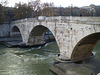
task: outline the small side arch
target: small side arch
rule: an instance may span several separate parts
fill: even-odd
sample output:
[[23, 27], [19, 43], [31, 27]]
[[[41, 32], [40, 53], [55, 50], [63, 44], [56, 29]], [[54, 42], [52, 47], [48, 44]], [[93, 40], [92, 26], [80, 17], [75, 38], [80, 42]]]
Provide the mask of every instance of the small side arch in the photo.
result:
[[12, 27], [11, 31], [14, 32], [20, 32], [19, 28], [17, 26], [13, 26], [15, 27]]
[[99, 41], [100, 37], [100, 33], [95, 33], [88, 35], [80, 40], [74, 48], [72, 53], [71, 56], [71, 60], [74, 61], [86, 59], [86, 58], [91, 57], [93, 49], [96, 43]]
[[22, 37], [20, 29], [16, 26], [13, 26], [11, 29], [11, 31], [10, 36], [18, 39], [21, 41], [22, 41]]

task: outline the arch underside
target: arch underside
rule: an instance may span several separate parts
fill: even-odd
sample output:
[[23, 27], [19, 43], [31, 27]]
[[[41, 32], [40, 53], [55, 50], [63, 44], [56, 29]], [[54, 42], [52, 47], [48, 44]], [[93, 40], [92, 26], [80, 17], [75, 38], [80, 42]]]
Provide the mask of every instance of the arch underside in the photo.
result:
[[74, 61], [86, 59], [86, 58], [91, 57], [93, 49], [95, 45], [100, 38], [100, 33], [94, 33], [92, 34], [87, 36], [80, 40], [75, 47], [73, 51], [71, 56], [71, 60]]
[[15, 27], [12, 27], [11, 31], [11, 35], [10, 33], [11, 37], [12, 37], [16, 39], [17, 40], [22, 41], [22, 36], [20, 30], [17, 26], [13, 26]]
[[47, 29], [47, 28], [41, 25], [37, 25], [39, 26], [34, 27], [30, 34], [30, 36], [42, 36]]
[[17, 26], [15, 26], [12, 28], [12, 32], [20, 32], [20, 31]]
[[28, 43], [29, 46], [41, 45], [45, 43], [44, 39], [44, 35], [47, 30], [48, 30], [50, 29], [41, 25], [38, 25], [34, 27], [31, 32], [29, 36]]

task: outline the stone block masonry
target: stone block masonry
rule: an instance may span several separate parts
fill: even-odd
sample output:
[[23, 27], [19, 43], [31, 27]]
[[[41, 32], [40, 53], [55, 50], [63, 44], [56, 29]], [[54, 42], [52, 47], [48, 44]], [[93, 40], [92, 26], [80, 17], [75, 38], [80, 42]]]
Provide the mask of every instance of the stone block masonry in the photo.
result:
[[9, 28], [11, 28], [9, 26], [11, 25], [7, 24], [3, 24], [1, 25], [0, 26], [0, 37], [8, 37], [10, 33], [9, 34], [10, 30]]
[[[14, 33], [12, 32], [12, 28], [16, 26], [19, 30], [22, 37], [22, 41], [28, 45], [35, 45], [40, 43], [36, 41], [38, 37], [38, 39], [42, 40], [39, 42], [42, 43], [43, 43], [43, 36], [46, 30], [49, 29], [53, 34], [57, 42], [59, 48], [60, 54], [59, 59], [68, 60], [77, 61], [85, 59], [91, 56], [92, 55], [92, 51], [96, 42], [100, 39], [100, 17], [76, 17], [68, 16], [70, 17], [63, 16], [65, 17], [61, 16], [58, 16], [60, 17], [46, 17], [42, 20], [37, 20], [39, 19], [35, 18], [24, 19], [12, 22], [11, 25], [10, 29], [10, 33]], [[37, 38], [33, 38], [36, 37], [37, 37]]]

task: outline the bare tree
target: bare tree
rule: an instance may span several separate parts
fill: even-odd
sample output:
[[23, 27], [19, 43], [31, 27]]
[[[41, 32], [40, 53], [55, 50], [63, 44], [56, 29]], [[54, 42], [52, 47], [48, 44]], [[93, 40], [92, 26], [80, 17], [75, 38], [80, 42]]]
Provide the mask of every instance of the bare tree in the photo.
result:
[[54, 3], [43, 3], [42, 6], [42, 15], [47, 16], [54, 16]]
[[9, 0], [1, 0], [0, 4], [2, 4], [2, 6], [7, 6], [7, 5], [9, 2]]
[[36, 1], [30, 0], [28, 3], [28, 4], [33, 10], [34, 11], [33, 14], [34, 17], [39, 16], [41, 12], [41, 9], [42, 5], [41, 7], [42, 3], [41, 5], [40, 0], [34, 0]]
[[13, 13], [15, 13], [15, 17], [14, 15], [15, 19], [17, 19], [30, 18], [31, 16], [32, 11], [33, 13], [33, 9], [25, 3], [24, 3], [18, 2], [20, 3], [16, 3], [14, 9], [13, 8]]

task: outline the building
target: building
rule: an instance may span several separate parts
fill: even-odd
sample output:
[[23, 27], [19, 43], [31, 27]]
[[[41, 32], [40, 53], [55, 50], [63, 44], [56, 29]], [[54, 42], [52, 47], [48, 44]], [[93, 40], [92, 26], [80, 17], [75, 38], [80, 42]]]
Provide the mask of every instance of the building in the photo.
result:
[[85, 6], [81, 8], [86, 9], [87, 9], [90, 14], [90, 16], [100, 16], [100, 5], [98, 6], [97, 6], [93, 4], [89, 5], [91, 6]]

